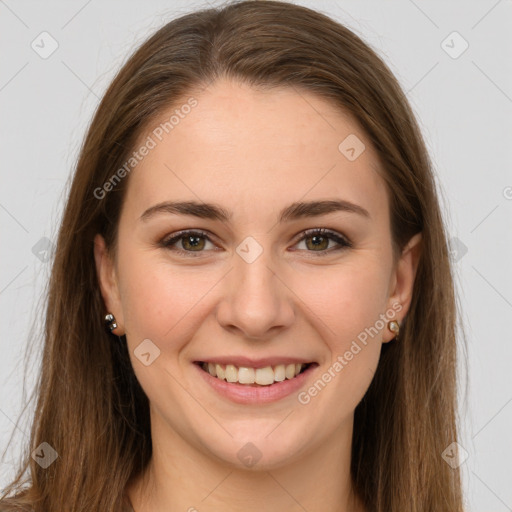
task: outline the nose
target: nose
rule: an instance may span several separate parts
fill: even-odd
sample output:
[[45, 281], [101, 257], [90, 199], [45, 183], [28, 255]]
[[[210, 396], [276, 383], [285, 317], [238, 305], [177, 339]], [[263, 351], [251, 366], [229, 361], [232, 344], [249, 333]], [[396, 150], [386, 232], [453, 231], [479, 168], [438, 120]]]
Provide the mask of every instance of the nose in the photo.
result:
[[272, 269], [273, 265], [270, 257], [266, 256], [270, 251], [265, 251], [253, 262], [249, 263], [235, 254], [233, 260], [234, 269], [226, 276], [221, 300], [217, 308], [217, 320], [222, 327], [248, 339], [259, 340], [268, 338], [287, 328], [294, 322], [295, 314], [293, 303], [293, 294], [282, 276]]

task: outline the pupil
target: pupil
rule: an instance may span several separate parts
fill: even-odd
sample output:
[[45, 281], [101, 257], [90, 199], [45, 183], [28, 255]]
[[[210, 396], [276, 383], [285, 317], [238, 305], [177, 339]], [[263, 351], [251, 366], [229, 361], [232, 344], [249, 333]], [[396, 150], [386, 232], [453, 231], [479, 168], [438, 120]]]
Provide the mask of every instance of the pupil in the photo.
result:
[[328, 243], [328, 239], [322, 236], [316, 235], [314, 235], [310, 237], [311, 239], [313, 248], [319, 248], [317, 247], [325, 248], [325, 244], [326, 240]]
[[188, 246], [193, 247], [199, 247], [200, 245], [200, 243], [201, 237], [195, 236], [187, 236], [189, 237], [185, 237], [185, 248], [188, 244]]

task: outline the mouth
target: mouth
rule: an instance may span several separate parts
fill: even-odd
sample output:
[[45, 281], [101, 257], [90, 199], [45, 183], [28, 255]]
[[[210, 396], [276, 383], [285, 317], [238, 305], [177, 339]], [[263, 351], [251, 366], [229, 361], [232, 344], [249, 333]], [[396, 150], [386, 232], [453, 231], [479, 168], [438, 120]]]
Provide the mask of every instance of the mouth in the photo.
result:
[[295, 379], [312, 367], [319, 365], [316, 362], [304, 363], [278, 364], [261, 368], [241, 367], [231, 364], [220, 364], [203, 361], [195, 361], [194, 363], [204, 372], [208, 374], [215, 379], [229, 383], [246, 387], [268, 387], [277, 383]]

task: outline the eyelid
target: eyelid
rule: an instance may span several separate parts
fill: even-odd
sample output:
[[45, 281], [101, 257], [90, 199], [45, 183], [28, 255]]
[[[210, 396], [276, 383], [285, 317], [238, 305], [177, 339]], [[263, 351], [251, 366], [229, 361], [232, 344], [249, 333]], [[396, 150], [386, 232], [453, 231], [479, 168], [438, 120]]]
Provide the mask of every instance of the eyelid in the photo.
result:
[[[320, 256], [330, 254], [335, 251], [351, 248], [353, 244], [347, 236], [337, 231], [326, 228], [310, 228], [300, 232], [294, 240], [293, 245], [296, 245], [309, 236], [316, 235], [325, 236], [335, 241], [338, 245], [337, 247], [321, 251], [304, 251], [311, 253], [316, 253]], [[183, 249], [171, 249], [171, 246], [186, 236], [198, 236], [204, 238], [212, 243], [215, 243], [213, 239], [217, 238], [211, 233], [202, 229], [192, 228], [188, 228], [177, 232], [165, 237], [159, 241], [159, 245], [164, 248], [179, 254], [186, 254], [187, 256], [196, 257], [208, 251], [187, 251]]]
[[[297, 239], [294, 244], [295, 245], [301, 241], [308, 236], [314, 235], [327, 236], [334, 240], [341, 245], [348, 247], [352, 247], [353, 245], [351, 241], [348, 237], [341, 233], [337, 231], [326, 228], [310, 228], [300, 232]], [[318, 251], [321, 252], [330, 252], [328, 251]], [[308, 251], [311, 252], [316, 252], [314, 251]]]
[[215, 239], [214, 235], [207, 231], [201, 229], [193, 228], [188, 229], [184, 229], [170, 235], [167, 235], [158, 242], [158, 244], [165, 249], [171, 250], [178, 253], [185, 253], [194, 256], [194, 253], [198, 255], [207, 251], [186, 251], [182, 249], [176, 249], [172, 250], [171, 246], [186, 236], [198, 236], [204, 238], [212, 243], [215, 242], [211, 239]]

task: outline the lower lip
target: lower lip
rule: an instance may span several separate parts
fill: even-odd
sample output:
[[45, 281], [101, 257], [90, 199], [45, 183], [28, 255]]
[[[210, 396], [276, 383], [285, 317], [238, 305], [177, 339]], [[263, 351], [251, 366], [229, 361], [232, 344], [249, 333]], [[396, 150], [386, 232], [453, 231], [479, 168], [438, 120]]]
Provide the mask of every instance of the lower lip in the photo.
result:
[[304, 371], [294, 378], [286, 380], [265, 386], [254, 386], [236, 383], [231, 383], [212, 376], [204, 370], [197, 363], [193, 363], [204, 380], [220, 394], [228, 398], [234, 402], [242, 404], [259, 404], [273, 402], [279, 400], [296, 392], [304, 385], [306, 381], [319, 365], [313, 363]]

